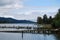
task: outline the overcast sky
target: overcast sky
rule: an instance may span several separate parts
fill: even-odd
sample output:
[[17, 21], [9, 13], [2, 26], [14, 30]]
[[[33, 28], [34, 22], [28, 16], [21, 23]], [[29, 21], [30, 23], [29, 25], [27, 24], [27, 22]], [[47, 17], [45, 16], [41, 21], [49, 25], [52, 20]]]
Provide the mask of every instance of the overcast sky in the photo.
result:
[[42, 17], [45, 13], [46, 14], [49, 16], [54, 16], [57, 12], [57, 11], [60, 7], [60, 0], [0, 0], [0, 17], [10, 17], [21, 20], [29, 20], [36, 21], [37, 17], [40, 16]]

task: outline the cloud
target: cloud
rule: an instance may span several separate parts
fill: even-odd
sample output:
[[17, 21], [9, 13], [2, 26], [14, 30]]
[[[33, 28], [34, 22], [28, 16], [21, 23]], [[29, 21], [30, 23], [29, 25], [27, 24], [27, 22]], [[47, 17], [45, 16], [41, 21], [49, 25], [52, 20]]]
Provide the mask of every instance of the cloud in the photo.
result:
[[22, 1], [20, 0], [0, 0], [0, 6], [11, 5], [11, 4], [20, 3], [18, 2], [22, 3]]
[[6, 13], [10, 14], [9, 11], [15, 9], [15, 10], [18, 9], [23, 8], [23, 1], [19, 0], [0, 0], [0, 14], [6, 14]]
[[13, 3], [13, 0], [0, 0], [0, 6], [2, 6], [9, 5]]

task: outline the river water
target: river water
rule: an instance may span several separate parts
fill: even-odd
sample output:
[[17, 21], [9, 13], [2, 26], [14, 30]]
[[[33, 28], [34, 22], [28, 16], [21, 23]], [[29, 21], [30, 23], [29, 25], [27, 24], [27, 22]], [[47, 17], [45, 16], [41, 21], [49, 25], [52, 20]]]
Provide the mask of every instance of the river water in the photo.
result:
[[[0, 32], [0, 40], [60, 40], [60, 34], [38, 34], [26, 33], [12, 33]], [[6, 27], [11, 26], [28, 26], [28, 25], [32, 27], [39, 27], [35, 24], [0, 24], [0, 26], [8, 26]], [[40, 27], [41, 27], [41, 26], [40, 25]], [[1, 29], [0, 28], [0, 30], [1, 30]]]
[[0, 32], [0, 40], [60, 40], [60, 36], [55, 34], [48, 34], [50, 35], [46, 34], [35, 34], [27, 33], [23, 33], [23, 36], [22, 33], [8, 33]]

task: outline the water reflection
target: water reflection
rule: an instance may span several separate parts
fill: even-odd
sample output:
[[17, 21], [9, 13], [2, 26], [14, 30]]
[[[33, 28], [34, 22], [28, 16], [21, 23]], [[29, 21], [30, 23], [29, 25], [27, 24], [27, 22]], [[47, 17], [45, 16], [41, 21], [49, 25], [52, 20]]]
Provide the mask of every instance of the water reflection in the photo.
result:
[[46, 34], [38, 34], [26, 33], [21, 32], [23, 33], [1, 33], [0, 31], [0, 40], [60, 40], [60, 35], [58, 34], [48, 34], [50, 35]]
[[23, 38], [23, 30], [22, 32], [22, 40]]
[[56, 40], [60, 40], [60, 34], [55, 34]]

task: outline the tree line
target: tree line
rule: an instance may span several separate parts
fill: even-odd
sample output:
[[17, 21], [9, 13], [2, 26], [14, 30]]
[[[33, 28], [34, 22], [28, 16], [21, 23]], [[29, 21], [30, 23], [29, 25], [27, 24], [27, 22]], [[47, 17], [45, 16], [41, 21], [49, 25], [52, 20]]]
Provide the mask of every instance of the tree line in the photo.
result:
[[37, 23], [40, 24], [51, 24], [52, 26], [52, 27], [56, 28], [60, 28], [60, 9], [58, 9], [58, 11], [56, 15], [52, 18], [52, 16], [51, 16], [48, 18], [46, 14], [43, 15], [43, 19], [42, 17], [38, 17], [37, 19]]
[[40, 24], [51, 24], [53, 19], [51, 15], [49, 18], [48, 18], [46, 14], [44, 14], [43, 18], [39, 17], [37, 19], [37, 23]]

